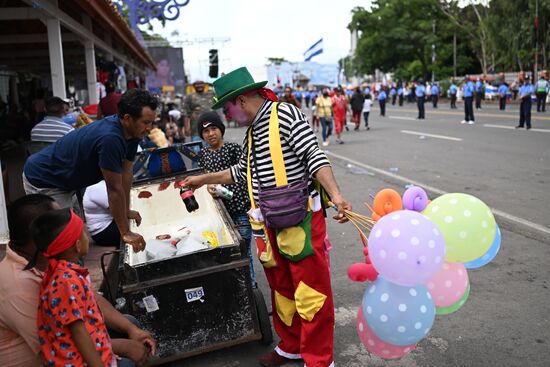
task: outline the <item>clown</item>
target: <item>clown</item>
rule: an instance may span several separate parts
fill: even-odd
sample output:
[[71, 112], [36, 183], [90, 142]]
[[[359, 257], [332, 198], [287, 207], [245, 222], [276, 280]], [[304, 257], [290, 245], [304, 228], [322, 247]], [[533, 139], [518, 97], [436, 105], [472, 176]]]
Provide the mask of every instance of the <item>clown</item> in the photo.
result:
[[[264, 87], [267, 82], [255, 82], [245, 67], [230, 72], [214, 82], [215, 96], [213, 109], [224, 107], [225, 115], [238, 123], [249, 125], [243, 147], [243, 155], [239, 163], [224, 171], [186, 178], [185, 184], [194, 189], [206, 184], [246, 182], [251, 201], [250, 220], [258, 249], [258, 254], [270, 286], [273, 309], [273, 323], [281, 340], [275, 350], [263, 356], [259, 362], [264, 366], [279, 366], [294, 360], [303, 359], [306, 366], [324, 367], [333, 366], [334, 309], [324, 242], [326, 234], [325, 214], [322, 197], [327, 193], [339, 211], [334, 218], [340, 222], [345, 222], [344, 210], [351, 210], [351, 206], [343, 197], [334, 178], [331, 166], [326, 156], [320, 149], [316, 138], [304, 114], [295, 106], [285, 103], [277, 103], [277, 98], [272, 91]], [[291, 191], [296, 184], [305, 188], [298, 197], [305, 198], [303, 211], [292, 202], [275, 201], [275, 207], [267, 208], [268, 199], [265, 192], [277, 189]]]

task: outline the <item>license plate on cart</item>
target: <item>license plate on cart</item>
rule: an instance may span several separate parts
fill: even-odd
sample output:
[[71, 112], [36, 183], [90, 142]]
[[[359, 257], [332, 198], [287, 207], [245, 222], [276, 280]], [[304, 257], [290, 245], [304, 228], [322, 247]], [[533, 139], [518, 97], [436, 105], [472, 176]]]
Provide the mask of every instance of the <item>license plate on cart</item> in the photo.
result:
[[205, 301], [201, 298], [205, 296], [204, 292], [203, 287], [196, 287], [198, 288], [186, 289], [185, 291], [187, 302], [193, 302], [198, 300], [202, 302], [204, 302]]

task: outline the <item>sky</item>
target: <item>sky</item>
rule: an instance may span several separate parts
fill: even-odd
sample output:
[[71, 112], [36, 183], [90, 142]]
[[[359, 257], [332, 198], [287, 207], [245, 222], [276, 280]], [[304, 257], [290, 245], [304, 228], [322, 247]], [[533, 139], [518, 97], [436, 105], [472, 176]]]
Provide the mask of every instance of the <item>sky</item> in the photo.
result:
[[[351, 19], [351, 10], [358, 6], [367, 8], [371, 0], [202, 0], [190, 0], [188, 4], [181, 9], [180, 17], [173, 21], [167, 21], [164, 28], [158, 21], [153, 21], [153, 32], [161, 35], [170, 40], [191, 41], [192, 44], [172, 44], [177, 47], [183, 47], [185, 72], [189, 75], [191, 82], [197, 80], [212, 81], [208, 77], [208, 49], [215, 48], [219, 50], [219, 71], [226, 73], [241, 66], [247, 66], [256, 80], [265, 77], [265, 67], [268, 57], [282, 57], [290, 61], [303, 61], [303, 53], [322, 37], [325, 51], [311, 61], [336, 64], [339, 59], [348, 55], [350, 48], [350, 34], [347, 27]], [[210, 42], [203, 39], [231, 39], [226, 42]], [[175, 30], [180, 35], [173, 35]]]

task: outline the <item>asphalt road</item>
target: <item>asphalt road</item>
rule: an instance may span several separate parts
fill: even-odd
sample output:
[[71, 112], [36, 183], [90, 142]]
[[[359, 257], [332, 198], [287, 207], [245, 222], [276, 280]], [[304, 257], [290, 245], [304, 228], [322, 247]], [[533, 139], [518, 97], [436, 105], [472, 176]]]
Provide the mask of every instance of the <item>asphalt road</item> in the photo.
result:
[[[403, 193], [406, 183], [415, 183], [427, 188], [432, 199], [445, 192], [464, 192], [478, 197], [491, 207], [502, 230], [502, 244], [500, 252], [491, 264], [469, 272], [471, 291], [468, 301], [458, 312], [445, 316], [437, 316], [433, 329], [410, 354], [397, 361], [384, 361], [368, 353], [361, 344], [355, 332], [355, 317], [366, 285], [350, 282], [345, 271], [349, 265], [362, 260], [361, 244], [356, 231], [351, 224], [337, 224], [329, 220], [328, 230], [333, 244], [331, 272], [336, 316], [335, 345], [335, 359], [337, 366], [353, 367], [366, 366], [534, 366], [550, 366], [550, 294], [548, 289], [550, 277], [550, 220], [549, 197], [545, 191], [550, 181], [550, 114], [533, 114], [533, 129], [529, 131], [512, 129], [518, 121], [517, 106], [511, 106], [511, 111], [500, 112], [493, 106], [484, 106], [483, 111], [476, 111], [476, 125], [461, 125], [462, 110], [449, 110], [447, 104], [436, 110], [426, 105], [426, 121], [417, 121], [415, 105], [407, 105], [401, 108], [389, 106], [386, 118], [379, 117], [377, 107], [371, 112], [370, 131], [344, 132], [344, 145], [330, 145], [326, 149], [333, 163], [335, 175], [345, 196], [354, 206], [355, 211], [369, 214], [362, 204], [380, 189], [388, 187]], [[171, 365], [192, 367], [205, 366], [221, 367], [256, 366], [259, 357], [273, 348], [250, 343], [196, 357]], [[245, 129], [226, 129], [226, 140], [240, 142]], [[260, 286], [269, 303], [268, 290], [264, 275], [258, 265]]]

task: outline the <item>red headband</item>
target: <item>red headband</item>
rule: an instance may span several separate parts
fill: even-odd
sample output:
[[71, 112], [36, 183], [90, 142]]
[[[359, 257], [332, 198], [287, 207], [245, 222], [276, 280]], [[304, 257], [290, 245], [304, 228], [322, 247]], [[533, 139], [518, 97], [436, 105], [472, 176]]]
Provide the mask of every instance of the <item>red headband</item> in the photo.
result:
[[268, 100], [273, 102], [277, 102], [278, 98], [276, 94], [270, 89], [266, 88], [260, 88], [258, 89], [252, 90], [244, 93], [241, 95], [248, 96], [252, 95], [256, 93], [257, 93]]
[[73, 246], [80, 237], [81, 235], [84, 224], [81, 218], [77, 216], [71, 208], [71, 218], [69, 222], [66, 226], [52, 242], [47, 249], [43, 254], [45, 257], [49, 258], [59, 254]]

